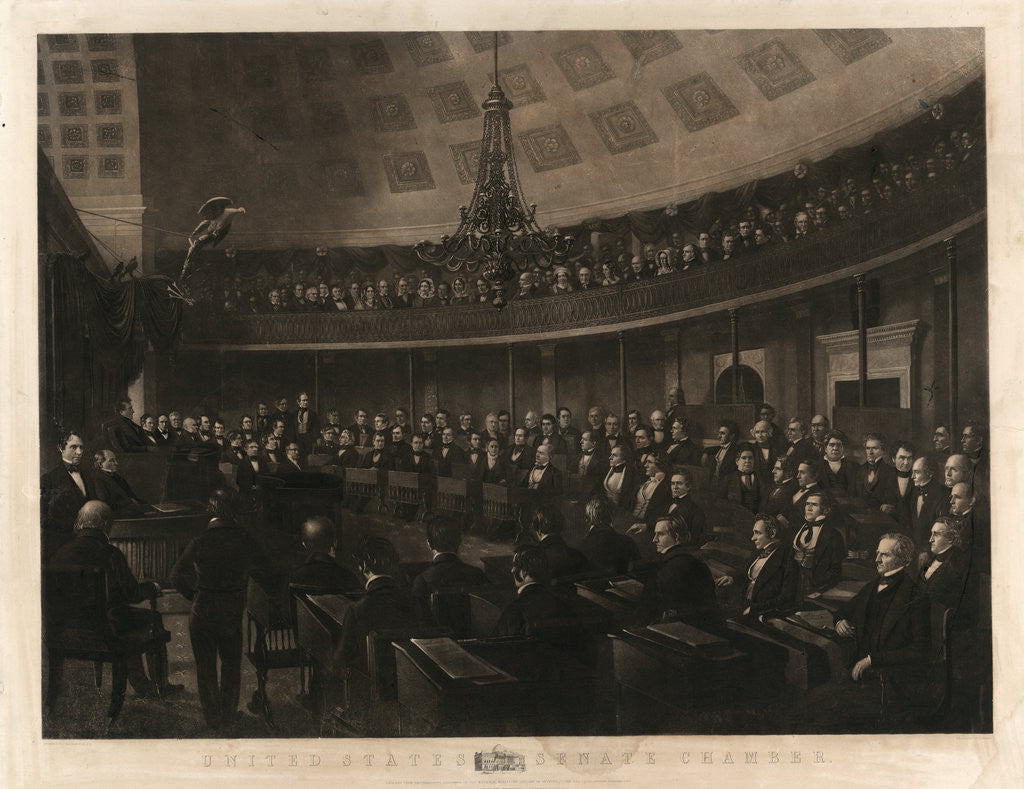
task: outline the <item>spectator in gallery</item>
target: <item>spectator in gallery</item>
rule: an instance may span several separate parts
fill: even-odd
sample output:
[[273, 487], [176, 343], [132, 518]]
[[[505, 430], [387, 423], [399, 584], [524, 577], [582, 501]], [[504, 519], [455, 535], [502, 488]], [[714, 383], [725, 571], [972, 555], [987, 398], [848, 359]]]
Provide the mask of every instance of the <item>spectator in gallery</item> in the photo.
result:
[[459, 305], [469, 303], [470, 299], [465, 278], [461, 276], [456, 276], [452, 283], [452, 295], [450, 301], [450, 305]]
[[534, 273], [529, 271], [524, 271], [519, 275], [518, 282], [518, 289], [516, 293], [516, 298], [521, 299], [531, 298], [535, 295], [536, 291], [534, 283]]
[[656, 268], [654, 274], [656, 276], [662, 276], [670, 274], [674, 271], [672, 263], [672, 251], [668, 249], [658, 250], [656, 257]]
[[566, 295], [572, 293], [574, 290], [570, 281], [570, 277], [568, 269], [563, 266], [559, 266], [554, 269], [554, 283], [551, 289], [552, 295]]
[[419, 282], [417, 292], [417, 297], [414, 303], [415, 307], [434, 307], [439, 306], [439, 302], [436, 296], [434, 283], [431, 278], [422, 278]]
[[398, 279], [396, 290], [396, 295], [394, 299], [394, 308], [408, 308], [412, 306], [415, 297], [409, 291], [409, 284], [407, 278], [402, 277]]
[[725, 233], [722, 237], [722, 250], [721, 259], [724, 261], [730, 260], [736, 257], [738, 253], [736, 247], [736, 237], [731, 233]]
[[578, 284], [578, 290], [583, 291], [594, 289], [599, 287], [599, 283], [595, 282], [593, 278], [592, 269], [586, 266], [581, 266], [577, 274]]
[[653, 272], [648, 268], [643, 258], [635, 255], [630, 260], [629, 267], [625, 272], [623, 279], [624, 283], [631, 283], [645, 280], [653, 276]]
[[377, 299], [378, 309], [391, 309], [395, 306], [390, 293], [390, 284], [385, 278], [378, 281], [377, 294]]
[[620, 284], [622, 280], [618, 274], [614, 264], [610, 262], [603, 262], [601, 265], [601, 279], [600, 284], [603, 286], [611, 286]]
[[450, 304], [451, 296], [451, 289], [447, 282], [443, 281], [440, 281], [437, 286], [436, 295], [439, 306], [447, 306]]
[[269, 312], [274, 313], [282, 313], [286, 311], [281, 299], [281, 291], [276, 288], [270, 291], [268, 295], [269, 303]]
[[372, 283], [367, 283], [360, 291], [358, 300], [356, 301], [353, 309], [357, 311], [365, 311], [377, 309], [376, 296], [376, 290]]
[[482, 278], [478, 278], [476, 281], [476, 301], [479, 303], [485, 303], [490, 301], [490, 285]]
[[304, 307], [304, 311], [309, 312], [322, 312], [322, 305], [319, 299], [319, 289], [315, 286], [310, 286], [305, 290]]

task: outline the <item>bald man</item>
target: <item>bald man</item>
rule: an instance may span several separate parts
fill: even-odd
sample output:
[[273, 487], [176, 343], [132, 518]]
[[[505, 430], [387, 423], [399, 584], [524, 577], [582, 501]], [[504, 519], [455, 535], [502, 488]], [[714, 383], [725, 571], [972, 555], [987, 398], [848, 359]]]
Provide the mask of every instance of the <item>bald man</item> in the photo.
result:
[[[105, 503], [94, 499], [84, 503], [78, 513], [74, 526], [74, 538], [59, 548], [50, 561], [50, 568], [99, 567], [105, 571], [108, 591], [107, 604], [107, 615], [115, 633], [124, 633], [151, 626], [154, 614], [151, 610], [131, 607], [136, 603], [156, 597], [161, 590], [154, 581], [139, 582], [134, 575], [123, 553], [108, 540], [113, 521], [113, 510]], [[170, 685], [167, 681], [167, 660], [166, 643], [170, 636], [164, 628], [159, 614], [155, 614], [157, 630], [167, 635], [167, 640], [161, 640], [158, 650], [147, 655], [150, 677], [145, 674], [141, 655], [130, 656], [127, 660], [128, 681], [139, 697], [166, 696], [181, 690], [183, 685]]]
[[337, 545], [336, 528], [331, 520], [323, 516], [316, 516], [306, 519], [301, 528], [301, 543], [308, 556], [302, 565], [291, 572], [289, 583], [317, 587], [337, 593], [357, 592], [362, 589], [363, 584], [354, 573], [338, 564], [335, 558]]

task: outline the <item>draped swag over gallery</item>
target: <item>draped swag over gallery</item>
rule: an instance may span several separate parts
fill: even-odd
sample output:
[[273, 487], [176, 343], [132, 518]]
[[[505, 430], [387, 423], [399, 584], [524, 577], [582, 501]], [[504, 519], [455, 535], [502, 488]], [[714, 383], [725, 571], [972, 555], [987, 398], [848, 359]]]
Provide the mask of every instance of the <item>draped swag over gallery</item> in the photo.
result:
[[[881, 162], [902, 161], [907, 154], [918, 152], [953, 129], [984, 127], [984, 82], [978, 78], [953, 96], [944, 97], [931, 106], [920, 101], [918, 116], [900, 126], [881, 132], [864, 144], [841, 150], [818, 162], [807, 163], [807, 173], [801, 178], [790, 170], [768, 178], [751, 181], [732, 190], [705, 194], [695, 200], [673, 207], [631, 212], [614, 218], [588, 220], [559, 231], [575, 237], [574, 256], [590, 241], [590, 234], [596, 232], [624, 236], [630, 233], [645, 243], [668, 239], [674, 231], [691, 236], [710, 228], [718, 217], [738, 215], [751, 204], [775, 211], [796, 194], [816, 189], [818, 183], [831, 184], [852, 176], [859, 183], [868, 183], [874, 168]], [[383, 245], [372, 247], [339, 247], [328, 249], [320, 262], [312, 249], [270, 250], [236, 250], [233, 262], [235, 270], [250, 273], [263, 268], [269, 276], [277, 277], [290, 267], [311, 270], [329, 269], [333, 277], [340, 280], [372, 276], [386, 269], [402, 274], [422, 271], [424, 265], [410, 246]], [[156, 263], [158, 270], [170, 273], [180, 266], [182, 252], [178, 250], [159, 250]], [[224, 257], [225, 249], [206, 253], [210, 258]]]

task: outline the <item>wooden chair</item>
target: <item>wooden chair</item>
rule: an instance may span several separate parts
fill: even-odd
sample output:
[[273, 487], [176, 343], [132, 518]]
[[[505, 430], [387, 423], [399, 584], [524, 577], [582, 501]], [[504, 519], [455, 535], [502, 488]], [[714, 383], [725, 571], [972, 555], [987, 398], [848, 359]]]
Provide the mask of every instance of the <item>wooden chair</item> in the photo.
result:
[[151, 617], [148, 624], [126, 632], [116, 633], [108, 617], [109, 599], [108, 577], [100, 567], [68, 567], [44, 571], [45, 618], [44, 639], [48, 657], [47, 710], [52, 713], [61, 689], [63, 663], [67, 658], [94, 662], [96, 688], [102, 687], [102, 663], [112, 663], [112, 690], [107, 714], [109, 726], [113, 725], [123, 705], [127, 686], [127, 662], [130, 657], [148, 655], [151, 667], [157, 667], [153, 679], [158, 688], [166, 685], [166, 665], [162, 658], [171, 634], [160, 626], [155, 597], [149, 600]]

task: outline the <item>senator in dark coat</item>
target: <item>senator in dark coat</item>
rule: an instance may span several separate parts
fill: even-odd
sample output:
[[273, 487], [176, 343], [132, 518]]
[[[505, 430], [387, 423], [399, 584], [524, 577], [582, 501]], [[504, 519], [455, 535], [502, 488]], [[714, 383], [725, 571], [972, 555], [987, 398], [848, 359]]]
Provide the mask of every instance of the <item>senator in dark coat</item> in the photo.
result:
[[611, 527], [612, 512], [610, 504], [602, 497], [593, 497], [585, 504], [585, 514], [589, 527], [587, 534], [578, 548], [594, 569], [618, 575], [625, 574], [632, 563], [639, 560], [640, 556], [637, 544], [628, 536], [617, 532]]
[[643, 606], [649, 619], [656, 621], [682, 621], [699, 628], [714, 629], [720, 625], [720, 614], [717, 605], [714, 580], [708, 567], [684, 548], [690, 541], [687, 525], [680, 519], [669, 516], [655, 523], [654, 543], [662, 558], [653, 578], [645, 582]]
[[72, 538], [75, 519], [79, 511], [86, 501], [96, 498], [92, 472], [84, 468], [82, 461], [84, 454], [84, 441], [80, 434], [67, 431], [60, 436], [57, 447], [61, 457], [61, 463], [40, 477], [42, 546], [44, 560], [64, 543]]

